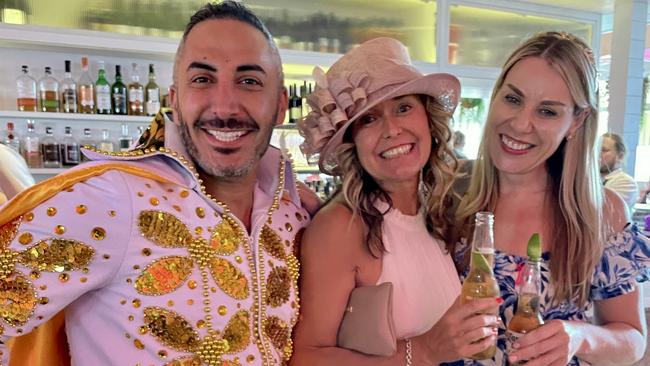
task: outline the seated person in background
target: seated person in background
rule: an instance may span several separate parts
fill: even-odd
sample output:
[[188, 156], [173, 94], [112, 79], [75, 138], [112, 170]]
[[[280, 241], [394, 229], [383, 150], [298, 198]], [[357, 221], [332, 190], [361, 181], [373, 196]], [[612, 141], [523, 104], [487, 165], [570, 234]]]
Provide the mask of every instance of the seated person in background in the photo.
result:
[[20, 154], [10, 147], [0, 143], [0, 205], [1, 205], [21, 191], [35, 184], [34, 179], [30, 173], [26, 163]]
[[[533, 233], [540, 233], [542, 242], [540, 314], [546, 323], [524, 335], [512, 344], [512, 351], [506, 354], [506, 342], [501, 328], [495, 359], [468, 363], [476, 365], [502, 365], [506, 356], [510, 362], [528, 361], [525, 366], [587, 365], [591, 364], [628, 365], [638, 361], [644, 354], [647, 334], [643, 298], [637, 279], [648, 280], [650, 240], [639, 233], [636, 226], [629, 225], [626, 207], [620, 196], [598, 184], [595, 166], [594, 146], [597, 132], [597, 114], [596, 67], [592, 52], [583, 41], [568, 33], [546, 32], [528, 39], [508, 57], [494, 88], [488, 117], [469, 189], [456, 214], [462, 237], [471, 238], [471, 221], [477, 211], [494, 211], [495, 273], [504, 301], [500, 309], [501, 320], [506, 327], [512, 317], [517, 300], [515, 285], [526, 257], [528, 240]], [[468, 253], [469, 247], [463, 243], [457, 252], [459, 257]], [[594, 320], [590, 321], [586, 312], [594, 306]]]
[[[343, 56], [325, 74], [319, 69], [314, 70], [316, 89], [308, 100], [314, 111], [298, 124], [305, 141], [302, 147], [306, 154], [320, 153], [319, 166], [324, 173], [342, 176], [342, 188], [326, 206], [321, 209], [305, 232], [301, 247], [301, 317], [295, 334], [295, 352], [291, 360], [291, 365], [427, 365], [458, 359], [486, 349], [495, 339], [496, 316], [476, 313], [498, 307], [498, 299], [484, 299], [464, 305], [459, 305], [460, 282], [452, 260], [442, 239], [450, 228], [451, 220], [444, 214], [450, 203], [455, 161], [449, 148], [450, 131], [447, 125], [458, 100], [460, 84], [454, 76], [446, 74], [423, 75], [412, 66], [406, 48], [394, 38], [377, 38], [361, 45]], [[337, 335], [351, 294], [355, 288], [391, 282], [394, 289], [392, 310], [398, 351], [391, 355], [373, 356], [337, 346]], [[380, 337], [364, 329], [358, 329], [360, 338]]]
[[465, 136], [462, 132], [458, 131], [454, 131], [452, 136], [453, 150], [453, 154], [457, 159], [462, 160], [467, 160], [467, 156], [465, 155], [463, 151], [465, 144]]
[[618, 134], [612, 133], [607, 133], [601, 136], [600, 168], [600, 172], [603, 183], [605, 187], [610, 189], [621, 195], [630, 212], [634, 209], [634, 205], [638, 198], [639, 190], [634, 178], [624, 172], [622, 168], [626, 152], [626, 147], [622, 139]]

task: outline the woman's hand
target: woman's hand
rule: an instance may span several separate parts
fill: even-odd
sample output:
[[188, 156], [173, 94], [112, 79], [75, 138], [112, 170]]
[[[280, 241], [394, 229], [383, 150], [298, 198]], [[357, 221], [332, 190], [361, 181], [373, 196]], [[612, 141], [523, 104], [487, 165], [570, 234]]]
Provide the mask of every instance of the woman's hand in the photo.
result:
[[497, 334], [498, 321], [496, 316], [501, 299], [486, 298], [474, 300], [466, 304], [461, 305], [459, 297], [438, 322], [426, 333], [413, 339], [414, 345], [413, 355], [415, 364], [423, 364], [427, 365], [453, 361], [468, 357], [487, 349], [490, 345], [494, 345]]
[[580, 330], [569, 321], [557, 320], [552, 320], [547, 323], [525, 335], [520, 338], [513, 345], [515, 351], [509, 355], [510, 362], [517, 362], [523, 360], [530, 360], [524, 365], [529, 366], [564, 366], [570, 362], [573, 357], [578, 351], [582, 343], [583, 338]]

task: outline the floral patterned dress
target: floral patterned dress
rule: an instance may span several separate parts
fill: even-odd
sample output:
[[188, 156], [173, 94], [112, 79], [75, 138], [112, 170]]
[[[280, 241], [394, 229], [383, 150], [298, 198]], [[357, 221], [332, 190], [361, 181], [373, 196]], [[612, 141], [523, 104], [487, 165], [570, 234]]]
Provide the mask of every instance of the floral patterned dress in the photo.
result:
[[[540, 310], [545, 322], [555, 319], [582, 321], [589, 321], [587, 313], [593, 306], [593, 301], [617, 297], [634, 291], [637, 283], [650, 279], [650, 239], [642, 234], [635, 225], [628, 225], [623, 231], [613, 234], [609, 237], [600, 261], [597, 265], [592, 279], [590, 297], [586, 306], [580, 307], [571, 301], [564, 301], [556, 306], [551, 305], [555, 288], [550, 284], [551, 277], [550, 270], [550, 252], [545, 252], [542, 256], [541, 266], [542, 288]], [[490, 360], [473, 361], [469, 360], [446, 364], [450, 365], [499, 366], [508, 364], [506, 354], [505, 327], [513, 316], [517, 301], [517, 295], [515, 285], [518, 274], [526, 261], [525, 257], [507, 254], [497, 250], [495, 254], [495, 275], [500, 287], [501, 296], [504, 301], [500, 307], [500, 317], [503, 324], [499, 330], [497, 355]], [[461, 258], [471, 246], [462, 243], [455, 254], [457, 259]], [[583, 366], [590, 364], [585, 361], [574, 357], [568, 365], [575, 366]]]

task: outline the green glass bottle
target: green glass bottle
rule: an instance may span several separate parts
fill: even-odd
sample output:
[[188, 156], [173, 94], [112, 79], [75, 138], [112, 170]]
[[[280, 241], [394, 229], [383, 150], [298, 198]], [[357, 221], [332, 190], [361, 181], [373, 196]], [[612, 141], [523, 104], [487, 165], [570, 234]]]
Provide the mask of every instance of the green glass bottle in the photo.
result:
[[120, 65], [116, 65], [115, 68], [116, 72], [115, 77], [115, 81], [111, 88], [112, 113], [116, 115], [128, 115], [127, 104], [127, 87], [122, 81], [121, 69]]
[[95, 84], [96, 101], [97, 111], [98, 114], [111, 114], [111, 87], [106, 78], [106, 74], [103, 60], [98, 62], [99, 65], [98, 78]]

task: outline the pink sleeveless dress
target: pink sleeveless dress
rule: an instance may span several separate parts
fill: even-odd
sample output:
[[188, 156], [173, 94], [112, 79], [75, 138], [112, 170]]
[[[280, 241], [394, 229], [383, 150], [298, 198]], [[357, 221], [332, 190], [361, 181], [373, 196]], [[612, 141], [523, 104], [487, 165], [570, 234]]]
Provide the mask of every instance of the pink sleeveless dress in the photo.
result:
[[[397, 338], [402, 339], [417, 336], [429, 330], [442, 316], [452, 304], [460, 293], [461, 285], [451, 257], [444, 248], [443, 242], [434, 238], [427, 232], [423, 215], [420, 211], [416, 216], [405, 215], [393, 207], [384, 217], [382, 238], [387, 251], [382, 257], [382, 271], [377, 283], [393, 282], [393, 316]], [[383, 212], [388, 206], [383, 202], [376, 202], [376, 207]]]

